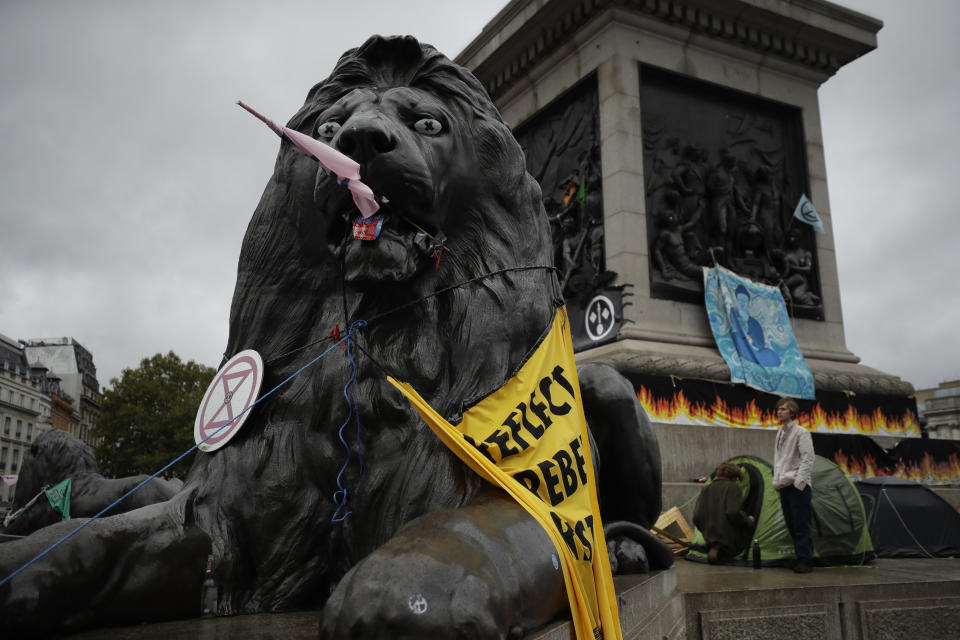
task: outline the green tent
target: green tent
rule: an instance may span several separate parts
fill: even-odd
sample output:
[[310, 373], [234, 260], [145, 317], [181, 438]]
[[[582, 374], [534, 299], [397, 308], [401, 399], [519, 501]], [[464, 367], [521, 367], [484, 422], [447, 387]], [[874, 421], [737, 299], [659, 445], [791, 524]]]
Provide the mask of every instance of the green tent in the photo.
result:
[[[815, 562], [820, 565], [860, 564], [871, 561], [874, 555], [864, 508], [858, 490], [841, 469], [828, 459], [816, 456], [812, 474], [814, 519], [812, 523], [815, 555]], [[777, 566], [794, 557], [793, 541], [784, 521], [777, 492], [772, 487], [772, 465], [765, 460], [752, 456], [738, 456], [728, 460], [744, 469], [744, 480], [740, 483], [744, 501], [743, 511], [757, 518], [752, 538], [759, 541], [762, 566]], [[702, 532], [695, 530], [687, 559], [707, 563], [707, 550]], [[749, 545], [727, 564], [752, 565], [752, 545]]]

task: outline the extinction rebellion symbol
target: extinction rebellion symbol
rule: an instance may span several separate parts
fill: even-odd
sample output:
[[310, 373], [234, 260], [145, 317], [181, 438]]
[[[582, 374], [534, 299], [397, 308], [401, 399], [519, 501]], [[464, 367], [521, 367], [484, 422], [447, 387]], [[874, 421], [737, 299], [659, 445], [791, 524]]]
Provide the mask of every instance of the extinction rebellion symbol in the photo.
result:
[[249, 416], [248, 408], [257, 400], [263, 377], [263, 364], [260, 356], [255, 350], [245, 350], [235, 355], [222, 367], [209, 386], [201, 402], [195, 421], [194, 435], [201, 451], [212, 452], [225, 445], [238, 431]]
[[601, 294], [594, 297], [588, 305], [585, 311], [584, 320], [586, 332], [589, 339], [593, 341], [599, 341], [608, 336], [613, 329], [616, 323], [615, 310], [613, 302], [606, 296]]
[[820, 222], [819, 218], [812, 204], [808, 201], [801, 202], [800, 211], [800, 217], [807, 223], [814, 226]]

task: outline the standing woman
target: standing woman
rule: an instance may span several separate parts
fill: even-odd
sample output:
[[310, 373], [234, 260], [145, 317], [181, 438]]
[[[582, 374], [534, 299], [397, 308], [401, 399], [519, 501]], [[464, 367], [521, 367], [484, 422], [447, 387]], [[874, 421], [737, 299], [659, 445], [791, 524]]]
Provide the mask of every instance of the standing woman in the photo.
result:
[[778, 491], [785, 522], [793, 538], [797, 561], [793, 570], [797, 573], [809, 573], [812, 569], [813, 560], [812, 519], [812, 491], [811, 478], [815, 455], [810, 432], [798, 425], [795, 419], [800, 408], [793, 399], [783, 398], [776, 403], [776, 414], [781, 425], [778, 431], [774, 456], [773, 488]]

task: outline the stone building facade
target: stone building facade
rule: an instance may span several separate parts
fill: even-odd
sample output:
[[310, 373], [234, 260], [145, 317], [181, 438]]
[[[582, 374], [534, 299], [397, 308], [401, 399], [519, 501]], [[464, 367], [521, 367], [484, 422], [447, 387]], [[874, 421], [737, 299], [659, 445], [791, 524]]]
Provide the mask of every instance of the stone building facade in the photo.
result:
[[[67, 431], [94, 448], [98, 443], [96, 429], [102, 398], [92, 354], [74, 339], [66, 337], [58, 338], [32, 339], [25, 341], [24, 353], [31, 366], [44, 368], [59, 379], [63, 394], [60, 398], [69, 398], [71, 406], [71, 415]], [[58, 425], [62, 423], [63, 409], [58, 405]]]
[[22, 341], [14, 340], [0, 334], [0, 474], [6, 478], [0, 485], [0, 515], [10, 507], [15, 493], [15, 479], [20, 471], [25, 454], [41, 432], [53, 428], [62, 429], [83, 440], [92, 447], [97, 444], [96, 427], [100, 412], [101, 396], [92, 354], [71, 338]]
[[960, 380], [941, 382], [936, 388], [921, 389], [916, 392], [918, 411], [926, 420], [925, 429], [930, 438], [960, 441]]
[[15, 491], [14, 477], [19, 473], [22, 462], [31, 444], [41, 432], [51, 428], [51, 410], [53, 401], [49, 389], [56, 388], [56, 381], [47, 379], [44, 371], [30, 368], [20, 343], [0, 334], [0, 475], [6, 476], [4, 482], [0, 483], [0, 513], [5, 512], [12, 502]]

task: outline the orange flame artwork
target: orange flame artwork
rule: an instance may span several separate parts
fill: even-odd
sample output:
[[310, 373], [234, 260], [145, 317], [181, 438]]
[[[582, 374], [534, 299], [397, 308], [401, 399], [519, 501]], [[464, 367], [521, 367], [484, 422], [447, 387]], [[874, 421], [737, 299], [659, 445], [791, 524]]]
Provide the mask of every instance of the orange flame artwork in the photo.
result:
[[[677, 424], [725, 426], [740, 428], [772, 428], [778, 425], [774, 411], [762, 409], [752, 398], [743, 406], [733, 406], [720, 396], [715, 396], [711, 402], [691, 401], [679, 386], [670, 394], [660, 397], [644, 385], [637, 385], [637, 397], [651, 419], [658, 422]], [[920, 435], [920, 428], [914, 413], [907, 411], [900, 419], [884, 413], [878, 408], [871, 412], [861, 412], [851, 403], [842, 411], [829, 411], [816, 401], [811, 407], [802, 409], [797, 422], [811, 431], [829, 433], [844, 433], [912, 437]]]
[[877, 463], [873, 455], [866, 453], [862, 460], [854, 456], [848, 456], [841, 450], [834, 455], [833, 460], [848, 476], [856, 480], [873, 477], [887, 476], [891, 474], [889, 469]]
[[952, 454], [947, 461], [938, 462], [928, 453], [924, 453], [923, 459], [916, 463], [898, 464], [895, 476], [927, 484], [953, 484], [960, 476], [960, 459], [956, 454]]

